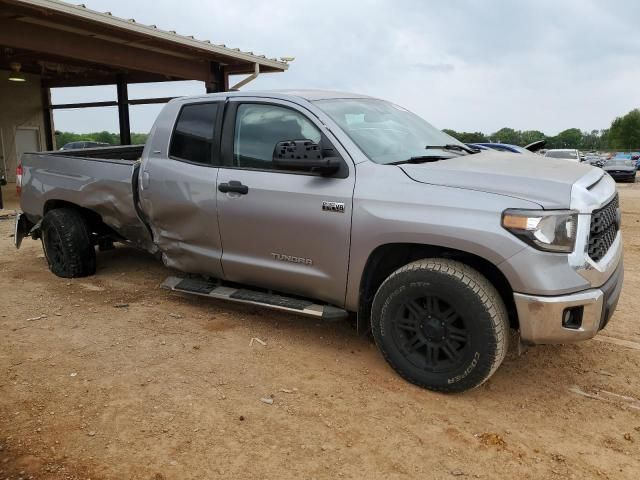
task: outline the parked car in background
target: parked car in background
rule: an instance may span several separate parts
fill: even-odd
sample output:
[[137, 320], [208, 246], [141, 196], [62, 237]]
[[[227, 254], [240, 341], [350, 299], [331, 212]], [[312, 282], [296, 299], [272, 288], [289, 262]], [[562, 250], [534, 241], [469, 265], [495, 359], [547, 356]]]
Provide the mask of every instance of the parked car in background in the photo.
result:
[[480, 143], [468, 144], [469, 146], [481, 149], [489, 149], [506, 152], [523, 154], [521, 153], [532, 153], [521, 147], [516, 145], [499, 143], [488, 142], [486, 143]]
[[550, 149], [545, 153], [545, 157], [552, 158], [563, 159], [578, 162], [580, 162], [580, 155], [578, 149]]
[[468, 146], [482, 150], [488, 149], [512, 153], [525, 154], [530, 154], [538, 151], [543, 148], [546, 142], [545, 140], [541, 140], [529, 144], [523, 147], [517, 145], [493, 142], [487, 142], [468, 144]]
[[88, 141], [73, 141], [75, 142], [70, 142], [62, 146], [59, 150], [74, 150], [87, 148], [108, 147], [112, 145], [104, 142]]
[[600, 155], [594, 153], [590, 153], [585, 155], [585, 159], [584, 161], [590, 165], [595, 166], [602, 168], [605, 164], [605, 160], [602, 159]]
[[618, 152], [614, 157], [606, 162], [603, 169], [617, 181], [622, 182], [635, 182], [636, 174], [638, 168], [636, 162], [632, 159], [632, 155], [626, 153]]
[[482, 151], [485, 150], [489, 150], [489, 147], [484, 146], [480, 144], [468, 143], [466, 145], [471, 148], [474, 149]]

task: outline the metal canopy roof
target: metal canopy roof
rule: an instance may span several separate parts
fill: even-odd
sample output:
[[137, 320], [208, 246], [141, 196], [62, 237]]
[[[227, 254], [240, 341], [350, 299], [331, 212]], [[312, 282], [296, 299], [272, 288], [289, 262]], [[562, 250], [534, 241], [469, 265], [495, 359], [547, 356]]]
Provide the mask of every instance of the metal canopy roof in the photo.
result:
[[254, 73], [258, 64], [260, 72], [284, 72], [288, 67], [287, 62], [193, 38], [139, 23], [132, 19], [126, 19], [88, 9], [83, 5], [76, 6], [57, 0], [0, 0], [0, 69], [8, 69], [10, 62], [21, 62], [23, 71], [40, 74], [50, 86], [88, 85], [112, 82], [115, 74], [126, 74], [129, 82], [142, 82], [172, 80], [197, 80], [216, 83], [221, 75]]

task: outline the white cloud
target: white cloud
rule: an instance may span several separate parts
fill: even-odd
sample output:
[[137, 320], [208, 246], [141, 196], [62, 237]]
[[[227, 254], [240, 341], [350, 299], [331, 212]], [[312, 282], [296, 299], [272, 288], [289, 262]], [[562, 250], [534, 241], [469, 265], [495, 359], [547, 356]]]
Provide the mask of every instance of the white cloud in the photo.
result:
[[[146, 0], [130, 1], [85, 0], [86, 6], [163, 28], [271, 56], [296, 56], [287, 73], [263, 75], [244, 89], [297, 88], [321, 88], [361, 92], [386, 98], [411, 109], [439, 127], [490, 132], [505, 126], [522, 129], [540, 129], [552, 135], [565, 128], [576, 127], [588, 130], [607, 127], [614, 117], [640, 105], [640, 90], [637, 86], [640, 70], [637, 54], [640, 46], [635, 20], [640, 17], [640, 2], [583, 0], [520, 2], [501, 0], [485, 1], [463, 0], [451, 2], [411, 0], [348, 1], [274, 0], [270, 1], [240, 0], [225, 3], [182, 0], [178, 3]], [[117, 116], [93, 111], [56, 113], [56, 128], [83, 131], [103, 129], [117, 131]], [[201, 93], [204, 87], [190, 83], [183, 86], [148, 85], [132, 87], [138, 97]], [[138, 108], [132, 112], [134, 130], [148, 130], [158, 107]], [[55, 93], [66, 102], [88, 98], [72, 91]]]

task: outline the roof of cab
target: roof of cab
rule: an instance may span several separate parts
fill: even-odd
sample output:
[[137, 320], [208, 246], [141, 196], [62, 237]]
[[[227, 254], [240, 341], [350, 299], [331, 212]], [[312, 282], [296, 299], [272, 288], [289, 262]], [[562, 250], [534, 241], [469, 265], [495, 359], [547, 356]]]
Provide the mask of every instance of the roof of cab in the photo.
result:
[[354, 99], [374, 98], [369, 96], [354, 93], [320, 90], [311, 90], [291, 89], [289, 90], [273, 90], [251, 91], [233, 91], [221, 92], [192, 96], [174, 98], [171, 102], [187, 103], [195, 101], [201, 101], [207, 98], [216, 97], [251, 97], [280, 99], [303, 99], [307, 101], [312, 101], [332, 99], [345, 99], [349, 98]]
[[[270, 96], [274, 94], [280, 94], [288, 96], [302, 98], [311, 101], [333, 99], [358, 98], [372, 98], [372, 97], [365, 95], [348, 92], [344, 92], [324, 90], [302, 89], [285, 89], [281, 90], [275, 90], [256, 92], [244, 92], [248, 94], [258, 94], [266, 96]], [[241, 92], [233, 92], [237, 94]]]

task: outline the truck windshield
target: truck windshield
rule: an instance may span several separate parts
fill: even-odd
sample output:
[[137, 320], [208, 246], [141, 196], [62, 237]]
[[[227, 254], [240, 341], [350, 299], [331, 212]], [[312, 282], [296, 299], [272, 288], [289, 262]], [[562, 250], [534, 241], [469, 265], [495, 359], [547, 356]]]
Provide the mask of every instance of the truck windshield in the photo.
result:
[[[313, 102], [334, 120], [357, 145], [370, 160], [382, 164], [397, 163], [410, 158], [432, 156], [442, 158], [443, 152], [432, 146], [457, 145], [464, 147], [459, 141], [439, 130], [421, 118], [405, 109], [389, 102], [376, 99], [357, 99], [336, 99], [320, 100]], [[430, 150], [425, 148], [431, 146]]]

